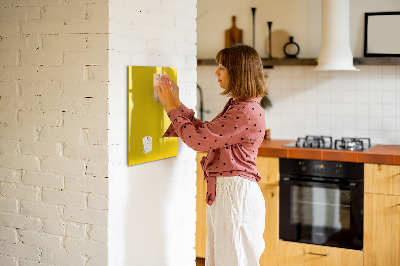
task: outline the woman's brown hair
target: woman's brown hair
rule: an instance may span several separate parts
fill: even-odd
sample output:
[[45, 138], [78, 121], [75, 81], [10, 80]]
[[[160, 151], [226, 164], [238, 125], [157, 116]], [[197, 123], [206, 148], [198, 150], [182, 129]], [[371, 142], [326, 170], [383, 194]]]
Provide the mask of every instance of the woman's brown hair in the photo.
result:
[[221, 94], [236, 98], [244, 98], [263, 97], [267, 94], [263, 72], [263, 67], [261, 59], [255, 49], [246, 45], [236, 45], [219, 51], [216, 56], [216, 62], [227, 69], [229, 76], [229, 81], [228, 88], [224, 90]]

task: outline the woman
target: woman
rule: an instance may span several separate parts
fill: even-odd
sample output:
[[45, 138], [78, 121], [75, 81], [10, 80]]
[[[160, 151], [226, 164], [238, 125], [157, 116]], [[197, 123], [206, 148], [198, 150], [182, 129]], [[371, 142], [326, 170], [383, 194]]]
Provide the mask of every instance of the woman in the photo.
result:
[[264, 111], [259, 104], [261, 99], [266, 93], [262, 63], [258, 53], [251, 47], [244, 45], [240, 45], [220, 50], [216, 57], [216, 61], [219, 65], [215, 73], [218, 78], [219, 85], [223, 90], [222, 95], [226, 95], [231, 97], [220, 114], [215, 117], [211, 122], [204, 122], [194, 117], [194, 111], [189, 109], [180, 102], [178, 94], [178, 87], [170, 79], [162, 81], [156, 89], [162, 105], [166, 111], [172, 123], [170, 127], [165, 133], [165, 137], [179, 136], [186, 145], [197, 151], [208, 151], [207, 157], [203, 157], [201, 163], [207, 183], [207, 190], [206, 201], [208, 205], [206, 213], [207, 231], [206, 265], [229, 266], [259, 265], [259, 259], [265, 247], [263, 236], [265, 221], [265, 201], [257, 183], [261, 178], [255, 163], [259, 147], [263, 140], [265, 132], [265, 124]]

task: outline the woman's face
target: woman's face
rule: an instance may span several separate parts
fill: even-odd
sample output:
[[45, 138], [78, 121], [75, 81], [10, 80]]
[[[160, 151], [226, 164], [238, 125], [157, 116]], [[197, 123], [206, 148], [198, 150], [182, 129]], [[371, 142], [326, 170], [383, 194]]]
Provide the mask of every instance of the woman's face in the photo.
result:
[[221, 88], [226, 89], [228, 88], [229, 81], [229, 77], [227, 69], [223, 66], [224, 65], [219, 64], [218, 68], [215, 72], [215, 74], [218, 78], [218, 81]]

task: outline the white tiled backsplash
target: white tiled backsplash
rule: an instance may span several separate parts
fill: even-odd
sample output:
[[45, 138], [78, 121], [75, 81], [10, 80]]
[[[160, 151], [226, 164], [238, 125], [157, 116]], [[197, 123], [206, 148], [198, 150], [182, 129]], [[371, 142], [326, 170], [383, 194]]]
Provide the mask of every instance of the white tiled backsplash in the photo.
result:
[[[266, 119], [267, 127], [271, 129], [271, 138], [276, 139], [295, 139], [300, 136], [311, 135], [329, 135], [335, 138], [348, 137], [370, 137], [372, 142], [376, 144], [400, 144], [400, 66], [375, 66], [360, 65], [356, 66], [361, 71], [336, 71], [318, 72], [313, 70], [314, 66], [276, 66], [272, 69], [265, 69], [269, 91], [269, 96], [273, 105], [266, 113]], [[216, 66], [198, 66], [198, 83], [204, 91], [204, 109], [211, 112], [204, 115], [204, 120], [211, 120], [223, 107], [227, 100], [225, 96], [218, 96], [221, 91], [214, 75]]]

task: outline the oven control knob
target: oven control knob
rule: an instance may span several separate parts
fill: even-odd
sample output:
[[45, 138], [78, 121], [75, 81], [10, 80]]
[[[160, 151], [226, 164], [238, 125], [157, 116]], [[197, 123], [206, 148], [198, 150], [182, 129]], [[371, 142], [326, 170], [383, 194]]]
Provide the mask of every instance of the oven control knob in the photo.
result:
[[336, 166], [334, 172], [337, 174], [341, 173], [342, 169], [342, 164], [336, 164]]

